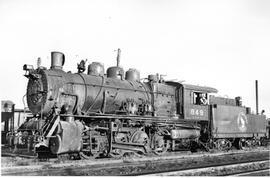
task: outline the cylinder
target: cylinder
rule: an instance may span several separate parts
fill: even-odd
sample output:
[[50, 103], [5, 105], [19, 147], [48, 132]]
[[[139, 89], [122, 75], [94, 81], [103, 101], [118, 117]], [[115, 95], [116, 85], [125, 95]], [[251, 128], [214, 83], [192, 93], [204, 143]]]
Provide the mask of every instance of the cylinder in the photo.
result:
[[61, 127], [58, 129], [61, 130], [61, 133], [56, 135], [56, 136], [50, 138], [49, 142], [49, 146], [52, 153], [54, 154], [58, 154], [72, 152], [78, 152], [80, 151], [82, 146], [81, 143], [81, 134], [83, 129], [83, 125], [78, 121], [72, 122], [60, 121], [59, 126], [57, 127]]
[[51, 69], [58, 69], [62, 70], [65, 60], [65, 55], [63, 53], [59, 52], [51, 52]]
[[93, 62], [89, 65], [88, 66], [88, 75], [103, 76], [104, 76], [104, 65], [98, 62]]
[[126, 72], [125, 79], [131, 81], [135, 81], [139, 82], [140, 80], [140, 74], [138, 70], [134, 69], [130, 69]]

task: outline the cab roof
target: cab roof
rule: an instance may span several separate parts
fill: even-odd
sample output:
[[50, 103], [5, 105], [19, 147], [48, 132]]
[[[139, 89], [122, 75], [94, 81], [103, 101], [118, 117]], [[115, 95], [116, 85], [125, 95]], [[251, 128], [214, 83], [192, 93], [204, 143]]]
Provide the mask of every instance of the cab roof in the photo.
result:
[[180, 82], [170, 81], [166, 81], [165, 83], [169, 85], [171, 85], [177, 87], [182, 87], [188, 90], [191, 90], [199, 92], [213, 93], [217, 93], [218, 91], [217, 89], [210, 87], [204, 86], [194, 85], [188, 84], [184, 84]]
[[196, 85], [186, 84], [182, 84], [185, 89], [187, 89], [197, 91], [209, 93], [216, 93], [219, 91], [216, 89], [211, 87], [203, 86]]

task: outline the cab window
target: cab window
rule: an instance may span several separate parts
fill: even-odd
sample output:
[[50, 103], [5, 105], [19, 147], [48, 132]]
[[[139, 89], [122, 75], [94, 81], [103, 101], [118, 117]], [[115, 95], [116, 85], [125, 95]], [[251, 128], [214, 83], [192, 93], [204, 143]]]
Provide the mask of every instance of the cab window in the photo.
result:
[[193, 104], [198, 105], [207, 105], [208, 103], [208, 98], [207, 93], [197, 92], [193, 92]]

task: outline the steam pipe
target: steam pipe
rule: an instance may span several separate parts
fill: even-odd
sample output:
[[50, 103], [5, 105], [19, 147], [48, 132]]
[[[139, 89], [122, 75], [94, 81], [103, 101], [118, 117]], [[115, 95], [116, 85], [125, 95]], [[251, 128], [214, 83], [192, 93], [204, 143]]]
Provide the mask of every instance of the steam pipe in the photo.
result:
[[258, 110], [259, 112], [258, 103], [258, 80], [255, 80], [255, 85], [256, 99], [256, 112], [257, 116], [259, 114]]

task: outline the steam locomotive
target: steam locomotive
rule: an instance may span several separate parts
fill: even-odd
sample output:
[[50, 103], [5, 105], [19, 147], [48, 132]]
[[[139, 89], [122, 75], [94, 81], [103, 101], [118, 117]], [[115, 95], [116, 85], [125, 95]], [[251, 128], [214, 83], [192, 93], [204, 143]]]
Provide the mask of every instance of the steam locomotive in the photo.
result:
[[66, 72], [62, 69], [66, 58], [62, 52], [51, 52], [51, 69], [40, 66], [36, 69], [29, 65], [24, 65], [25, 75], [28, 79], [27, 94], [27, 105], [35, 117], [22, 125], [17, 131], [31, 136], [27, 145], [35, 150], [40, 157], [51, 155], [77, 155], [81, 158], [97, 157], [102, 155], [111, 156], [121, 156], [127, 152], [163, 154], [169, 151], [174, 151], [186, 149], [195, 151], [199, 148], [225, 150], [234, 147], [241, 149], [245, 147], [260, 145], [264, 139], [268, 137], [266, 130], [266, 119], [265, 115], [252, 114], [249, 107], [242, 106], [241, 96], [233, 99], [213, 96], [218, 92], [215, 88], [185, 84], [179, 82], [165, 81], [161, 75], [149, 75], [147, 79], [141, 82], [140, 73], [135, 69], [130, 69], [125, 72], [120, 66], [120, 50], [118, 50], [117, 65], [108, 68], [105, 75], [104, 65], [95, 61], [89, 65], [86, 73], [86, 62], [82, 60], [78, 65], [77, 73]]

